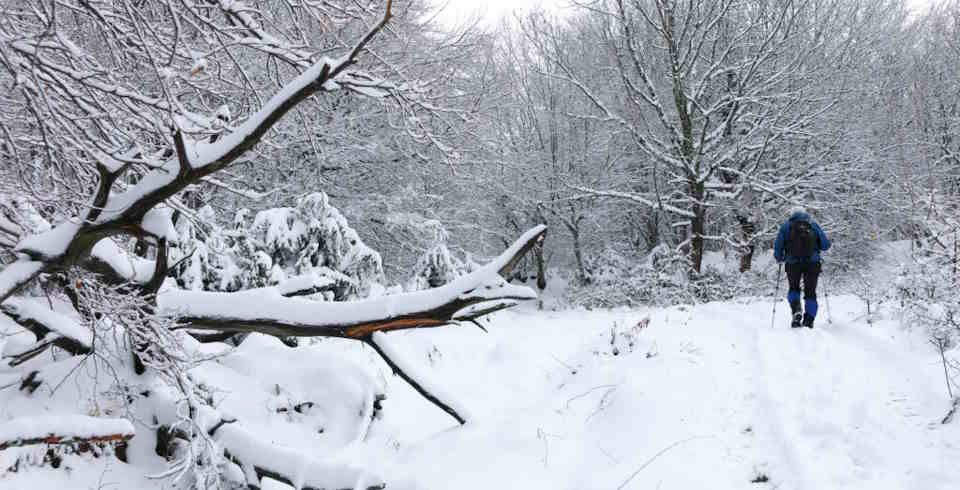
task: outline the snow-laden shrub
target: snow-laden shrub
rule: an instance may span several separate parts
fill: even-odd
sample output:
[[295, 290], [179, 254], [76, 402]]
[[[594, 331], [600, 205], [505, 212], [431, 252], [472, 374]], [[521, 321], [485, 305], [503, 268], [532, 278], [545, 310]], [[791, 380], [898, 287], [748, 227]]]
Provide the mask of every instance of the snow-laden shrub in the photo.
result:
[[942, 339], [948, 348], [956, 344], [960, 338], [960, 298], [957, 294], [960, 278], [957, 267], [954, 263], [954, 258], [948, 255], [927, 252], [915, 254], [914, 261], [901, 267], [894, 283], [894, 288], [902, 306], [903, 324], [907, 326], [918, 326], [927, 330], [931, 337]]
[[621, 306], [660, 306], [730, 300], [739, 296], [769, 294], [772, 289], [772, 281], [762, 272], [739, 273], [734, 269], [725, 272], [712, 265], [705, 265], [700, 273], [691, 273], [685, 253], [660, 245], [644, 256], [632, 256], [609, 250], [589, 261], [589, 281], [572, 284], [565, 294], [565, 302], [571, 305], [589, 308], [609, 308]]
[[230, 225], [223, 227], [217, 224], [211, 208], [205, 207], [198, 212], [199, 220], [183, 219], [178, 225], [182, 263], [176, 268], [177, 280], [181, 287], [194, 290], [233, 291], [274, 285], [296, 276], [317, 275], [329, 279], [333, 286], [326, 294], [317, 294], [318, 298], [338, 301], [367, 295], [383, 281], [381, 256], [363, 242], [338, 209], [330, 205], [328, 197], [322, 193], [314, 193], [300, 199], [296, 207], [273, 208], [261, 211], [251, 217], [251, 212], [244, 209], [239, 210]]
[[469, 273], [471, 269], [471, 265], [453, 255], [447, 245], [448, 233], [440, 222], [431, 219], [424, 226], [433, 233], [433, 241], [424, 254], [420, 256], [414, 268], [413, 274], [407, 285], [407, 290], [422, 290], [441, 286], [464, 274]]
[[956, 388], [960, 386], [960, 365], [949, 359], [954, 356], [945, 353], [960, 348], [960, 297], [957, 293], [960, 282], [960, 264], [958, 264], [957, 247], [946, 244], [948, 246], [924, 249], [914, 254], [913, 261], [907, 263], [901, 267], [894, 282], [894, 289], [901, 306], [901, 323], [909, 328], [921, 328], [928, 338], [932, 346], [940, 352], [949, 395], [953, 396], [953, 407], [942, 421], [946, 423], [952, 418], [960, 404], [960, 397]]

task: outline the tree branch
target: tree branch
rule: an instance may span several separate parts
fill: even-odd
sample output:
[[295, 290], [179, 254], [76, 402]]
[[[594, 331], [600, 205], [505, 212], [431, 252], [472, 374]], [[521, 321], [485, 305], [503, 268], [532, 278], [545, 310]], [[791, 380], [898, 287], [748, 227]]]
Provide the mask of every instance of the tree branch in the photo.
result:
[[394, 359], [386, 353], [384, 348], [378, 342], [378, 337], [382, 343], [384, 334], [380, 333], [363, 339], [364, 343], [373, 348], [391, 369], [393, 373], [399, 376], [411, 386], [418, 393], [433, 404], [454, 418], [459, 424], [464, 425], [467, 419], [452, 407], [440, 399], [402, 369]]
[[484, 267], [435, 289], [387, 296], [351, 302], [320, 302], [284, 297], [274, 288], [264, 288], [232, 293], [205, 292], [174, 290], [161, 293], [158, 298], [161, 313], [178, 319], [181, 328], [238, 332], [258, 332], [277, 336], [338, 337], [362, 340], [375, 332], [382, 331], [442, 326], [456, 321], [474, 319], [485, 314], [512, 306], [521, 301], [536, 299], [536, 293], [527, 287], [510, 285], [499, 274], [503, 271], [510, 271], [523, 255], [543, 239], [547, 227], [540, 225], [527, 232], [502, 254]]
[[43, 347], [30, 358], [38, 354], [49, 345], [43, 346], [43, 341], [61, 348], [70, 353], [76, 355], [86, 354], [92, 351], [92, 334], [84, 327], [75, 323], [72, 319], [48, 309], [30, 300], [21, 298], [11, 299], [0, 305], [0, 310], [18, 324], [35, 334], [39, 342], [32, 350]]
[[160, 288], [167, 277], [168, 269], [168, 247], [166, 238], [160, 238], [157, 240], [156, 255], [153, 274], [148, 282], [144, 284], [140, 294], [147, 295], [155, 294]]

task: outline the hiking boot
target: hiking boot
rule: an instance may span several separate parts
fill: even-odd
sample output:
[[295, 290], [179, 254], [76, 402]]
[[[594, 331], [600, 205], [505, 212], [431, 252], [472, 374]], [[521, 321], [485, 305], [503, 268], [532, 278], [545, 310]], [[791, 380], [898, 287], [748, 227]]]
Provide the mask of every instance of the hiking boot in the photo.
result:
[[798, 328], [802, 326], [802, 320], [803, 316], [800, 312], [796, 312], [795, 314], [794, 312], [792, 319], [791, 328]]
[[802, 322], [802, 326], [813, 329], [814, 324], [814, 317], [808, 314], [804, 314], [803, 317]]

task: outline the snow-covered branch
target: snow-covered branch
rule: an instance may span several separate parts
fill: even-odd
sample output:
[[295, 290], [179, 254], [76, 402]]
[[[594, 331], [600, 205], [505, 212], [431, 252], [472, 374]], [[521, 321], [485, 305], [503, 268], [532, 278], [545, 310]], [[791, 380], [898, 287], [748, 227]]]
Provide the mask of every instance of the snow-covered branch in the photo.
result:
[[604, 197], [628, 200], [653, 209], [659, 209], [670, 212], [679, 216], [690, 218], [694, 217], [694, 214], [688, 210], [679, 208], [663, 202], [649, 199], [635, 193], [610, 190], [600, 190], [592, 189], [575, 185], [569, 185], [570, 188], [591, 196]]
[[300, 490], [336, 490], [348, 488], [366, 490], [380, 490], [385, 487], [380, 478], [358, 468], [319, 460], [298, 450], [277, 445], [258, 438], [236, 423], [225, 423], [215, 427], [212, 433], [213, 438], [223, 446], [226, 458], [241, 467], [249, 489], [257, 489], [261, 488], [261, 479], [265, 477], [288, 484]]
[[497, 305], [499, 309], [511, 306], [517, 302], [535, 299], [536, 293], [529, 288], [508, 284], [501, 275], [510, 272], [523, 255], [544, 239], [547, 227], [537, 226], [527, 232], [503, 253], [482, 268], [435, 289], [385, 296], [350, 302], [326, 303], [286, 297], [276, 288], [263, 288], [233, 293], [169, 290], [159, 293], [158, 302], [162, 314], [178, 319], [183, 328], [239, 332], [259, 332], [279, 336], [321, 336], [363, 339], [378, 331], [440, 326], [458, 321], [476, 318], [476, 311], [470, 308]]
[[74, 355], [86, 354], [92, 351], [93, 341], [93, 335], [91, 331], [78, 324], [72, 319], [64, 315], [51, 310], [35, 300], [23, 298], [11, 298], [0, 305], [0, 311], [19, 325], [33, 333], [37, 339], [36, 343], [19, 352], [7, 356], [11, 358], [10, 365], [14, 366], [22, 363], [38, 355], [51, 346], [56, 346]]
[[423, 397], [451, 416], [462, 425], [467, 422], [469, 414], [466, 408], [457, 404], [455, 399], [447, 394], [439, 387], [429, 382], [429, 377], [411, 367], [402, 353], [396, 351], [387, 339], [386, 334], [382, 332], [375, 332], [367, 342], [380, 356], [387, 364], [395, 374], [399, 376]]

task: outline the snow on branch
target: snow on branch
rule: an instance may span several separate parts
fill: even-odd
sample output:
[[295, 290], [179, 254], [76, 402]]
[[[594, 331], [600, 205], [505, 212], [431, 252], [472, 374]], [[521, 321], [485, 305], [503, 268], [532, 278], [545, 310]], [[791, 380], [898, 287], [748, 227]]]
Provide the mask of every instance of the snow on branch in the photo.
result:
[[31, 324], [27, 328], [35, 332], [39, 338], [51, 333], [58, 335], [67, 339], [79, 350], [89, 351], [93, 342], [93, 335], [90, 330], [76, 323], [73, 319], [49, 309], [37, 301], [19, 297], [9, 299], [0, 306], [1, 311], [18, 323], [25, 326]]
[[46, 265], [43, 262], [25, 259], [21, 259], [6, 266], [0, 273], [0, 302], [2, 302], [32, 280], [43, 271]]
[[20, 417], [0, 424], [0, 450], [21, 446], [41, 444], [109, 443], [124, 442], [134, 437], [135, 431], [131, 423], [124, 419], [101, 418], [78, 415], [59, 415], [53, 416]]
[[18, 353], [6, 356], [10, 358], [9, 365], [14, 366], [21, 364], [37, 356], [52, 346], [57, 346], [74, 355], [86, 354], [92, 351], [93, 335], [91, 331], [78, 324], [69, 317], [53, 311], [34, 300], [18, 297], [9, 299], [0, 305], [0, 311], [22, 327], [34, 333], [37, 338], [37, 342]]
[[567, 184], [570, 188], [592, 196], [605, 197], [628, 200], [655, 209], [659, 209], [673, 213], [680, 216], [691, 218], [695, 217], [694, 213], [689, 210], [678, 208], [672, 205], [663, 203], [662, 200], [655, 201], [634, 193], [608, 190], [597, 190], [574, 185]]
[[508, 284], [501, 275], [510, 271], [524, 254], [543, 240], [547, 227], [540, 225], [528, 231], [504, 252], [482, 268], [435, 289], [380, 297], [357, 301], [329, 303], [284, 297], [276, 288], [263, 288], [233, 293], [168, 290], [157, 295], [160, 313], [179, 319], [182, 328], [239, 332], [258, 332], [278, 336], [321, 336], [363, 339], [378, 331], [440, 326], [461, 320], [475, 319], [479, 310], [487, 313], [512, 306], [520, 301], [536, 299], [536, 293], [530, 288]]
[[142, 285], [146, 284], [151, 280], [155, 267], [155, 261], [141, 258], [127, 252], [111, 239], [103, 239], [94, 246], [87, 261], [84, 265], [86, 269], [104, 276], [107, 282], [113, 284], [130, 283]]

